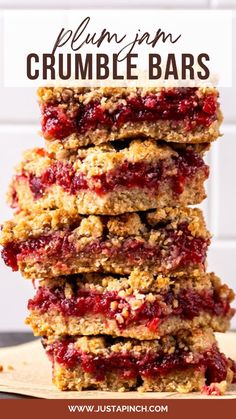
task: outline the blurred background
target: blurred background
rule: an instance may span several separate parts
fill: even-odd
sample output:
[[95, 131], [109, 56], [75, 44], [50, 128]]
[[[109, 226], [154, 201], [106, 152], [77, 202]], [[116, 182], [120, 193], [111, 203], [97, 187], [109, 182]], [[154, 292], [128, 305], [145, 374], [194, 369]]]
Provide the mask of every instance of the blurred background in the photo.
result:
[[[208, 227], [213, 235], [213, 239], [208, 258], [209, 269], [215, 272], [236, 291], [236, 275], [234, 271], [236, 262], [236, 104], [236, 55], [234, 42], [233, 49], [233, 84], [232, 88], [221, 89], [221, 102], [224, 115], [224, 123], [222, 127], [223, 138], [219, 139], [212, 147], [207, 159], [211, 167], [211, 174], [207, 186], [208, 198], [202, 206], [204, 211]], [[32, 147], [43, 146], [43, 141], [38, 134], [40, 128], [39, 121], [40, 117], [35, 90], [28, 88], [22, 89], [4, 88], [3, 86], [2, 61], [0, 67], [0, 206], [0, 223], [13, 216], [5, 201], [5, 194], [15, 166], [19, 161], [24, 150]], [[143, 7], [170, 8], [175, 9], [190, 8], [212, 9], [219, 8], [233, 9], [233, 41], [236, 42], [236, 0], [119, 0], [4, 0], [0, 0], [0, 51], [3, 51], [2, 43], [3, 35], [3, 22], [1, 13], [4, 8], [56, 8], [123, 7], [136, 8]], [[24, 324], [27, 301], [34, 292], [31, 283], [21, 278], [18, 273], [13, 273], [0, 259], [0, 331], [14, 331], [29, 330]], [[236, 318], [232, 324], [233, 329], [236, 329]], [[222, 27], [222, 42], [224, 42], [223, 29]]]

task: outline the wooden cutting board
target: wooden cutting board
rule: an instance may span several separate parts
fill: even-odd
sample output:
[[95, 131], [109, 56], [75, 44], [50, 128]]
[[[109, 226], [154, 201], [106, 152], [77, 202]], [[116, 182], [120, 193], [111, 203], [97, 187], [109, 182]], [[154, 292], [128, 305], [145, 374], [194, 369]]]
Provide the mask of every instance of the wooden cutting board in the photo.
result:
[[[26, 395], [34, 397], [50, 399], [141, 399], [154, 399], [179, 398], [184, 399], [199, 398], [203, 399], [209, 397], [199, 393], [181, 394], [173, 392], [159, 393], [148, 393], [130, 392], [126, 393], [94, 391], [72, 392], [61, 392], [54, 387], [51, 383], [51, 366], [46, 356], [39, 340], [22, 345], [0, 349], [0, 364], [4, 368], [0, 375], [0, 392], [5, 392]], [[221, 350], [231, 358], [236, 359], [236, 333], [230, 332], [226, 334], [216, 334]], [[229, 391], [223, 396], [219, 398], [236, 398], [236, 385], [232, 385]]]

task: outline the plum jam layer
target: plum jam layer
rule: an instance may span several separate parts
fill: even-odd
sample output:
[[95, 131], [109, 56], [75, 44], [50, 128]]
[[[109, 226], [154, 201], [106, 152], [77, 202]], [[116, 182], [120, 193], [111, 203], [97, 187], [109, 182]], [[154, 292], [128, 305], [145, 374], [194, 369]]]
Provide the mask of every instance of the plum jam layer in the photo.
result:
[[66, 339], [63, 341], [57, 341], [46, 347], [47, 354], [52, 361], [61, 364], [67, 368], [71, 369], [79, 367], [86, 373], [90, 374], [99, 381], [104, 380], [107, 373], [113, 373], [118, 375], [123, 378], [132, 379], [140, 377], [145, 378], [155, 379], [155, 377], [162, 376], [179, 370], [183, 370], [192, 367], [205, 371], [206, 385], [215, 382], [220, 382], [226, 379], [229, 360], [219, 351], [215, 344], [209, 350], [195, 355], [190, 351], [182, 349], [177, 349], [173, 354], [168, 354], [161, 351], [155, 352], [150, 350], [143, 353], [125, 351], [115, 352], [111, 352], [105, 355], [99, 354], [94, 355], [90, 353], [83, 352], [75, 347], [73, 339]]
[[153, 245], [146, 241], [134, 238], [130, 236], [121, 240], [115, 246], [107, 236], [92, 241], [80, 249], [76, 248], [77, 237], [73, 235], [73, 230], [60, 231], [19, 242], [15, 241], [7, 243], [2, 251], [2, 256], [6, 264], [11, 267], [14, 271], [18, 270], [18, 262], [23, 261], [27, 263], [27, 258], [33, 259], [34, 263], [56, 263], [60, 260], [69, 267], [71, 263], [72, 259], [77, 259], [79, 264], [82, 259], [90, 259], [92, 264], [95, 258], [98, 261], [105, 258], [130, 267], [135, 267], [141, 264], [162, 265], [163, 271], [168, 270], [168, 271], [197, 265], [203, 269], [205, 264], [206, 254], [209, 243], [209, 239], [192, 236], [188, 228], [188, 222], [182, 222], [174, 229], [159, 228], [158, 231], [162, 240]]
[[116, 168], [104, 173], [87, 178], [85, 173], [76, 172], [72, 164], [56, 161], [50, 166], [39, 176], [26, 172], [20, 174], [15, 178], [26, 178], [29, 183], [30, 189], [35, 199], [41, 198], [47, 189], [53, 185], [59, 185], [67, 192], [74, 195], [83, 190], [89, 190], [94, 192], [99, 195], [103, 195], [114, 191], [119, 188], [131, 189], [132, 188], [145, 188], [156, 193], [160, 184], [167, 182], [175, 195], [177, 196], [181, 194], [187, 181], [190, 180], [199, 172], [203, 173], [205, 180], [209, 174], [209, 169], [202, 158], [198, 154], [191, 150], [180, 152], [178, 156], [173, 156], [167, 160], [160, 160], [155, 165], [142, 162], [136, 162], [134, 163], [127, 161]]
[[86, 131], [95, 130], [100, 127], [110, 130], [117, 129], [126, 123], [145, 122], [153, 123], [159, 120], [170, 120], [176, 123], [183, 122], [186, 131], [194, 130], [198, 126], [209, 127], [212, 122], [217, 118], [216, 114], [217, 110], [217, 99], [215, 95], [209, 94], [201, 99], [197, 93], [197, 88], [174, 88], [163, 90], [157, 93], [150, 93], [143, 96], [137, 93], [134, 97], [126, 98], [125, 104], [121, 102], [114, 110], [101, 106], [100, 101], [93, 100], [86, 104], [81, 104], [76, 108], [67, 112], [59, 105], [49, 103], [42, 105], [42, 130], [46, 138], [51, 139], [62, 139], [76, 132], [83, 135]]
[[[54, 288], [40, 287], [37, 292], [34, 298], [29, 300], [28, 305], [29, 310], [36, 310], [41, 314], [53, 311], [59, 312], [65, 317], [74, 316], [79, 318], [88, 315], [93, 316], [100, 315], [106, 319], [112, 319], [116, 321], [119, 328], [123, 329], [134, 324], [144, 323], [151, 331], [156, 331], [160, 322], [171, 316], [179, 316], [182, 318], [190, 320], [199, 315], [202, 311], [218, 316], [224, 316], [228, 314], [231, 309], [228, 301], [221, 298], [216, 292], [207, 290], [200, 293], [190, 289], [183, 289], [177, 295], [171, 290], [165, 294], [160, 296], [155, 300], [151, 302], [145, 300], [138, 308], [136, 307], [134, 311], [129, 301], [135, 300], [135, 295], [129, 295], [128, 301], [120, 297], [117, 291], [112, 291], [101, 293], [84, 290], [77, 290], [76, 294], [72, 297], [66, 298], [64, 289], [59, 286]], [[122, 316], [122, 324], [118, 319]], [[172, 304], [175, 300], [175, 306]], [[125, 316], [121, 315], [125, 312]], [[176, 308], [176, 301], [178, 304]]]

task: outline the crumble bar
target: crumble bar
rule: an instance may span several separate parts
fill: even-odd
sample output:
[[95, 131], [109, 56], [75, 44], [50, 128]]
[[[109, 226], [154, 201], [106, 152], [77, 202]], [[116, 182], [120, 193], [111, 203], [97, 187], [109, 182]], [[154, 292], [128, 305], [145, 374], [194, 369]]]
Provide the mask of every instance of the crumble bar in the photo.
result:
[[33, 279], [87, 272], [106, 272], [122, 274], [129, 274], [136, 267], [154, 274], [187, 274], [196, 270], [205, 272], [206, 251], [210, 242], [210, 235], [206, 228], [202, 213], [198, 208], [165, 208], [145, 213], [127, 213], [116, 217], [96, 216], [81, 217], [77, 214], [68, 214], [62, 210], [45, 211], [39, 214], [32, 213], [28, 214], [20, 213], [11, 221], [6, 222], [3, 226], [0, 242], [3, 246], [2, 255], [5, 263], [14, 270], [20, 270], [24, 277]]
[[35, 336], [64, 335], [96, 335], [103, 334], [140, 339], [155, 339], [165, 335], [175, 333], [182, 329], [191, 330], [198, 327], [209, 326], [215, 331], [224, 332], [229, 328], [229, 324], [235, 310], [231, 308], [230, 304], [235, 294], [212, 273], [198, 276], [175, 277], [154, 276], [146, 272], [134, 270], [129, 277], [120, 277], [95, 274], [87, 274], [71, 277], [63, 277], [41, 281], [34, 298], [29, 300], [28, 304], [29, 314], [26, 321], [32, 328]]
[[90, 144], [98, 144], [126, 138], [145, 137], [151, 137], [157, 140], [185, 143], [200, 143], [213, 141], [220, 135], [219, 128], [222, 121], [222, 117], [218, 101], [218, 91], [214, 88], [108, 88], [87, 88], [43, 87], [38, 90], [39, 101], [42, 114], [42, 132], [49, 150], [55, 152], [61, 149], [75, 149]]
[[214, 383], [226, 386], [234, 380], [234, 363], [219, 351], [213, 332], [209, 329], [198, 329], [191, 332], [183, 331], [174, 336], [167, 336], [159, 340], [145, 341], [138, 341], [134, 339], [114, 338], [101, 336], [97, 337], [68, 337], [52, 340], [44, 338], [43, 343], [47, 354], [52, 362], [53, 368], [53, 382], [61, 390], [74, 390], [93, 389], [113, 391], [126, 391], [130, 390], [149, 391], [177, 391], [182, 393], [199, 390]]
[[19, 210], [26, 210], [30, 208], [37, 211], [53, 208], [64, 208], [67, 212], [76, 211], [80, 214], [100, 214], [115, 215], [127, 212], [142, 211], [166, 206], [191, 205], [200, 203], [205, 197], [204, 182], [209, 174], [209, 169], [202, 159], [203, 148], [197, 152], [198, 146], [169, 146], [150, 140], [133, 140], [125, 147], [117, 150], [111, 143], [86, 149], [79, 149], [76, 155], [72, 154], [54, 157], [41, 148], [31, 150], [25, 153], [24, 160], [19, 166], [11, 184], [8, 195], [11, 206]]

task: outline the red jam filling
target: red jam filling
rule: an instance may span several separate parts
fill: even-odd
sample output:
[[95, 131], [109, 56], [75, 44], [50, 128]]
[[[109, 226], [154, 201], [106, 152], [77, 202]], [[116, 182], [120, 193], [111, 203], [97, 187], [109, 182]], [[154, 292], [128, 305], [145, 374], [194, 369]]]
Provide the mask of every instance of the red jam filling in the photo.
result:
[[[72, 164], [57, 161], [44, 171], [41, 176], [37, 177], [32, 174], [23, 173], [17, 176], [28, 179], [31, 191], [36, 200], [42, 197], [46, 189], [55, 184], [61, 186], [67, 193], [74, 194], [81, 190], [90, 190], [99, 195], [103, 195], [121, 187], [128, 189], [137, 187], [157, 191], [160, 184], [168, 181], [175, 195], [178, 196], [183, 192], [186, 181], [191, 178], [201, 169], [207, 179], [209, 172], [209, 168], [198, 154], [191, 150], [183, 152], [179, 152], [179, 157], [173, 157], [169, 162], [162, 160], [155, 165], [152, 165], [141, 162], [132, 163], [127, 161], [117, 168], [102, 174], [90, 177], [91, 186], [89, 186], [86, 175], [82, 173], [78, 174], [74, 169]], [[15, 197], [12, 202], [15, 202]]]
[[82, 352], [74, 347], [73, 339], [66, 339], [63, 341], [58, 341], [46, 347], [47, 355], [53, 360], [69, 368], [73, 368], [79, 364], [83, 371], [93, 375], [99, 381], [104, 380], [107, 372], [112, 372], [119, 375], [124, 378], [133, 379], [140, 377], [153, 378], [159, 375], [165, 375], [174, 370], [190, 368], [191, 366], [197, 369], [205, 369], [206, 384], [213, 382], [220, 382], [226, 379], [229, 362], [225, 356], [218, 351], [217, 347], [214, 344], [211, 349], [195, 357], [190, 352], [178, 349], [172, 354], [168, 354], [161, 352], [156, 352], [149, 351], [145, 354], [125, 351], [121, 352], [112, 352], [107, 356], [99, 355], [95, 356], [89, 353]]
[[11, 242], [6, 245], [2, 250], [2, 257], [6, 265], [12, 268], [13, 272], [18, 270], [18, 260], [28, 256], [33, 255], [36, 257], [37, 254], [42, 257], [44, 255], [50, 257], [62, 255], [72, 252], [74, 248], [72, 244], [69, 243], [68, 237], [69, 233], [64, 231], [63, 237], [57, 232], [47, 236], [41, 236], [37, 238], [31, 238], [25, 241], [19, 242]]
[[[71, 316], [82, 317], [86, 315], [102, 315], [106, 319], [113, 319], [117, 321], [117, 324], [120, 329], [126, 329], [130, 324], [144, 323], [148, 328], [154, 332], [158, 330], [159, 323], [171, 315], [177, 315], [186, 319], [192, 319], [203, 311], [220, 316], [226, 315], [230, 311], [230, 306], [228, 301], [221, 299], [217, 293], [208, 291], [199, 293], [193, 290], [182, 290], [176, 296], [172, 290], [161, 296], [161, 304], [157, 298], [154, 302], [144, 301], [139, 308], [132, 310], [130, 302], [120, 297], [116, 291], [101, 293], [82, 290], [77, 290], [76, 295], [70, 298], [66, 298], [62, 287], [58, 286], [52, 289], [44, 287], [39, 288], [34, 298], [29, 300], [28, 305], [28, 309], [33, 310], [37, 309], [42, 314], [54, 310], [58, 311], [65, 317]], [[178, 307], [171, 310], [167, 314], [165, 308], [163, 310], [163, 303], [170, 308], [174, 300], [178, 300]], [[123, 323], [118, 322], [117, 315], [121, 315], [123, 320]], [[126, 316], [122, 316], [123, 309], [126, 311]], [[130, 294], [129, 298], [136, 298]], [[77, 286], [73, 282], [71, 286]]]
[[[101, 196], [122, 187], [128, 189], [137, 187], [140, 188], [145, 188], [152, 192], [157, 192], [160, 184], [169, 182], [175, 196], [178, 197], [184, 191], [184, 187], [188, 179], [193, 178], [197, 172], [202, 171], [206, 179], [209, 174], [209, 168], [198, 154], [191, 150], [180, 152], [178, 157], [172, 157], [172, 162], [168, 166], [166, 160], [163, 160], [154, 166], [141, 162], [133, 163], [127, 162], [123, 163], [120, 167], [102, 174], [90, 177], [90, 181], [93, 186], [89, 185], [86, 177], [83, 173], [77, 174], [72, 165], [68, 163], [64, 164], [58, 161], [53, 164], [38, 177], [25, 172], [15, 178], [24, 178], [28, 180], [31, 191], [35, 199], [41, 198], [45, 192], [47, 188], [55, 184], [60, 186], [67, 192], [73, 195], [82, 190], [90, 190]], [[12, 195], [12, 207], [16, 208], [18, 204], [17, 190], [13, 190]], [[169, 174], [169, 172], [174, 170], [175, 174]]]
[[111, 242], [105, 238], [96, 240], [86, 246], [80, 250], [76, 250], [73, 243], [69, 238], [74, 231], [57, 231], [52, 234], [35, 238], [31, 238], [22, 242], [10, 242], [2, 249], [2, 256], [6, 264], [14, 270], [18, 270], [18, 261], [23, 260], [29, 256], [34, 258], [35, 262], [42, 262], [49, 259], [54, 263], [62, 258], [64, 263], [70, 265], [70, 258], [87, 258], [89, 254], [92, 256], [103, 255], [107, 257], [126, 264], [131, 267], [141, 265], [145, 261], [154, 262], [161, 265], [163, 272], [170, 272], [181, 267], [200, 265], [203, 269], [209, 240], [199, 237], [195, 237], [191, 236], [187, 223], [181, 223], [176, 230], [169, 230], [164, 227], [157, 230], [164, 235], [164, 240], [169, 239], [167, 255], [163, 257], [161, 251], [161, 245], [153, 246], [140, 240], [129, 237], [119, 246], [110, 246]]
[[125, 99], [126, 104], [120, 104], [114, 111], [104, 109], [98, 101], [92, 101], [85, 105], [80, 105], [78, 110], [68, 113], [58, 104], [45, 104], [42, 108], [42, 131], [48, 139], [62, 139], [75, 132], [82, 134], [89, 130], [95, 130], [101, 126], [111, 129], [119, 129], [120, 126], [128, 122], [155, 122], [159, 120], [172, 120], [173, 122], [184, 121], [186, 130], [194, 130], [198, 125], [207, 127], [216, 119], [217, 101], [216, 96], [210, 94], [203, 98], [199, 98], [197, 92], [197, 88], [173, 88], [164, 90], [156, 94], [150, 93], [145, 96], [138, 94], [134, 97]]
[[233, 379], [232, 383], [236, 384], [236, 362], [230, 358], [231, 366], [231, 371], [232, 369], [234, 376], [233, 374]]

